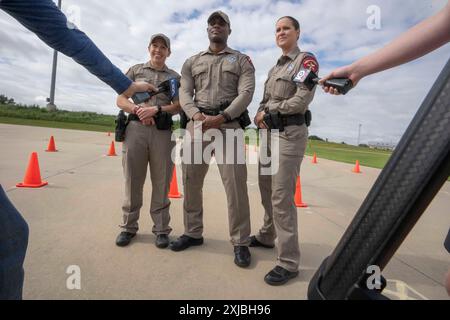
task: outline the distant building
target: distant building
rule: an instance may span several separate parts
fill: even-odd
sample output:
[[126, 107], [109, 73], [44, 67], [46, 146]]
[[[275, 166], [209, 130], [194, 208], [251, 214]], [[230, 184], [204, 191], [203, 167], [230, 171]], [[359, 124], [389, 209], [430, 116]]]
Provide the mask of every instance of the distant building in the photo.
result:
[[396, 146], [396, 143], [392, 142], [383, 142], [377, 141], [375, 142], [371, 141], [373, 142], [368, 142], [369, 147], [371, 148], [389, 150], [394, 150]]

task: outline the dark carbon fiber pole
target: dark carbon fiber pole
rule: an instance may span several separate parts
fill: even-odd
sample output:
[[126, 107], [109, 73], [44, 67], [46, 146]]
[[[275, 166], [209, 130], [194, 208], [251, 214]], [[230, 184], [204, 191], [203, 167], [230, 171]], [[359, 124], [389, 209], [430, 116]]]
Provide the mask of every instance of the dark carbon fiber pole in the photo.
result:
[[366, 198], [334, 251], [311, 281], [308, 292], [308, 298], [335, 299], [348, 299], [358, 284], [365, 278], [367, 266], [376, 265], [383, 269], [406, 237], [450, 174], [450, 60], [449, 60], [418, 111], [393, 154]]

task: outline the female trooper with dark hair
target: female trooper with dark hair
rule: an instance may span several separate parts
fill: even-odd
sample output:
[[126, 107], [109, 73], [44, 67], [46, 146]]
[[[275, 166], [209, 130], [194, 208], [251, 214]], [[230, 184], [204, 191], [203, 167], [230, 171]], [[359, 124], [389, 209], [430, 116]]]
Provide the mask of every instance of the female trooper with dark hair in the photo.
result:
[[[287, 16], [279, 19], [276, 24], [276, 44], [282, 51], [282, 55], [271, 70], [265, 83], [264, 94], [254, 121], [258, 128], [268, 131], [267, 152], [261, 149], [261, 154], [271, 155], [271, 164], [259, 163], [259, 184], [262, 200], [262, 204], [265, 210], [264, 223], [258, 234], [252, 237], [250, 246], [255, 247], [273, 248], [276, 236], [278, 239], [278, 253], [277, 266], [264, 277], [265, 282], [271, 285], [280, 285], [297, 276], [300, 257], [298, 238], [297, 213], [294, 201], [296, 179], [300, 170], [300, 165], [306, 148], [308, 133], [305, 116], [309, 112], [308, 107], [314, 97], [314, 90], [310, 91], [302, 84], [298, 85], [292, 80], [307, 68], [318, 73], [318, 64], [313, 54], [301, 51], [297, 43], [300, 37], [300, 27], [298, 21], [292, 17]], [[278, 152], [273, 146], [276, 139], [280, 143]], [[260, 147], [265, 149], [265, 141]], [[268, 173], [270, 165], [273, 171]], [[278, 159], [278, 166], [274, 163]]]

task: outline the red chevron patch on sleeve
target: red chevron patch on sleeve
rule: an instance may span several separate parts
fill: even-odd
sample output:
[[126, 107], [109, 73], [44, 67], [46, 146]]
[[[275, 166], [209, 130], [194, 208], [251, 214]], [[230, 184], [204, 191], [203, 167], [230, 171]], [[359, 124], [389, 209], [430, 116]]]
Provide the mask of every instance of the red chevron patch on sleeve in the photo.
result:
[[254, 69], [254, 66], [250, 57], [248, 56], [246, 56], [247, 60]]
[[316, 73], [318, 72], [319, 66], [318, 62], [317, 61], [314, 57], [310, 56], [309, 56], [304, 59], [302, 65], [303, 63], [303, 68], [311, 70]]

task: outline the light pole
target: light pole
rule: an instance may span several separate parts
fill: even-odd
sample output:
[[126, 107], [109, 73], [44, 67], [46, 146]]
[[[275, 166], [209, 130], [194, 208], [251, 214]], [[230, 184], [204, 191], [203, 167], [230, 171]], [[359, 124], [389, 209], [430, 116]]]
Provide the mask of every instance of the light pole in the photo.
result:
[[359, 124], [358, 132], [357, 145], [358, 147], [360, 144], [360, 137], [362, 124]]
[[[48, 102], [47, 106], [47, 110], [51, 111], [55, 111], [57, 109], [55, 103], [54, 105], [55, 93], [56, 72], [57, 66], [57, 54], [58, 54], [56, 50], [54, 50], [53, 57], [53, 63], [51, 80], [50, 97], [51, 98], [47, 98], [47, 102]], [[58, 8], [61, 9], [61, 1], [63, 0], [58, 0]]]

